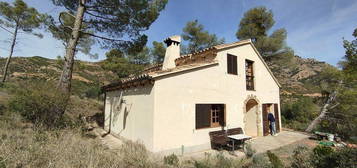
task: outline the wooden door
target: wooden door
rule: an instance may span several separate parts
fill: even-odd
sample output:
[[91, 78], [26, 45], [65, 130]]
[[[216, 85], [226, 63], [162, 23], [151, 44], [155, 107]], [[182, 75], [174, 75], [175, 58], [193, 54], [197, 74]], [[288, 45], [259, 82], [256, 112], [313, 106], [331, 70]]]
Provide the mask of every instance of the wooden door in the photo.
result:
[[269, 135], [269, 128], [268, 113], [268, 109], [266, 109], [270, 106], [267, 104], [263, 104], [262, 107], [262, 113], [263, 117], [262, 115], [263, 121], [263, 135], [265, 136]]
[[275, 123], [276, 127], [276, 131], [277, 133], [280, 132], [280, 121], [278, 104], [274, 104], [274, 111], [275, 121], [276, 119]]

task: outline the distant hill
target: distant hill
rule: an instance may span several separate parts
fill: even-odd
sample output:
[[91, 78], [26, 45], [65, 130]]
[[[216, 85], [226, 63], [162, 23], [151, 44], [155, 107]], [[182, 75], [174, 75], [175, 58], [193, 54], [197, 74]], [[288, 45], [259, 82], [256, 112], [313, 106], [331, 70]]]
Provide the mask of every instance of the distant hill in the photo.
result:
[[314, 59], [308, 58], [302, 58], [298, 56], [295, 56], [290, 63], [280, 63], [272, 62], [268, 63], [271, 69], [278, 80], [282, 86], [282, 95], [299, 94], [314, 97], [322, 95], [317, 81], [316, 78], [325, 68], [329, 67], [333, 67], [333, 66], [324, 62], [318, 61]]
[[[314, 59], [307, 59], [295, 56], [292, 62], [288, 64], [272, 62], [268, 63], [274, 74], [278, 79], [282, 86], [282, 95], [297, 94], [303, 94], [307, 96], [320, 96], [320, 88], [316, 85], [315, 78], [317, 76], [322, 72], [325, 67], [332, 66], [324, 62], [318, 61]], [[9, 71], [9, 81], [34, 80], [38, 79], [55, 81], [59, 79], [62, 68], [63, 60], [51, 59], [45, 58], [38, 56], [32, 57], [14, 57], [12, 60]], [[105, 70], [100, 66], [100, 62], [92, 63], [94, 62], [76, 61], [74, 66], [73, 81], [72, 85], [74, 93], [83, 94], [94, 88], [98, 88], [101, 86], [117, 79], [114, 73]], [[0, 57], [0, 77], [2, 74], [2, 70], [6, 59]]]
[[[38, 56], [32, 57], [14, 57], [11, 61], [9, 68], [8, 81], [13, 82], [28, 80], [39, 80], [54, 81], [58, 81], [59, 78], [62, 71], [63, 60], [57, 59], [50, 59]], [[84, 94], [88, 94], [88, 92], [98, 91], [99, 87], [105, 84], [107, 84], [116, 79], [116, 75], [109, 71], [105, 71], [100, 65], [100, 62], [95, 63], [82, 61], [75, 61], [74, 71], [73, 76], [72, 89], [74, 93], [79, 95]], [[6, 60], [5, 58], [0, 58], [0, 76], [2, 77], [3, 72], [3, 68]]]

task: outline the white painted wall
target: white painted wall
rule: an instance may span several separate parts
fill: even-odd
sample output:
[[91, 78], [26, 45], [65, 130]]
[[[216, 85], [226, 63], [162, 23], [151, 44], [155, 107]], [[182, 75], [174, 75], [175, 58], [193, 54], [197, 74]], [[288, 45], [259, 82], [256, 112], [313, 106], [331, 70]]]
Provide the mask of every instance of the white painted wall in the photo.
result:
[[[251, 95], [256, 96], [259, 102], [258, 107], [261, 108], [261, 104], [266, 103], [276, 103], [280, 104], [279, 93], [279, 88], [266, 68], [250, 44], [242, 46], [224, 50], [218, 52], [216, 59], [220, 64], [204, 68], [169, 75], [156, 78], [154, 86], [150, 87], [132, 89], [123, 91], [123, 97], [125, 104], [120, 108], [119, 98], [121, 91], [117, 91], [107, 92], [105, 111], [105, 130], [109, 128], [110, 113], [112, 110], [112, 133], [118, 134], [125, 138], [133, 140], [141, 140], [146, 146], [150, 150], [154, 152], [165, 151], [181, 151], [182, 148], [186, 152], [210, 148], [210, 144], [209, 131], [220, 130], [220, 128], [195, 129], [195, 105], [200, 103], [217, 104], [226, 104], [226, 122], [228, 128], [244, 127], [243, 119], [244, 115], [243, 111], [245, 106], [244, 101]], [[255, 91], [247, 91], [245, 81], [245, 58], [254, 61]], [[227, 53], [237, 56], [238, 66], [238, 75], [227, 74]], [[123, 126], [125, 108], [130, 109], [126, 120], [125, 129]], [[263, 123], [260, 115], [260, 123]]]
[[[112, 118], [111, 127], [111, 133], [115, 134], [134, 141], [141, 141], [149, 150], [153, 150], [153, 128], [154, 94], [154, 86], [143, 87], [133, 88], [128, 90], [122, 91], [120, 90], [108, 92], [106, 93], [105, 108], [105, 119], [104, 126], [105, 130], [109, 131], [110, 118]], [[120, 103], [120, 97], [122, 97], [123, 103]]]
[[[259, 101], [260, 109], [262, 103], [279, 103], [279, 88], [258, 56], [254, 51], [251, 45], [246, 45], [218, 52], [217, 58], [219, 65], [203, 69], [186, 72], [156, 79], [155, 84], [155, 96], [154, 127], [154, 151], [162, 151], [174, 149], [180, 149], [183, 145], [185, 148], [196, 146], [209, 147], [210, 139], [208, 134], [210, 131], [222, 129], [221, 128], [195, 129], [195, 104], [204, 103], [221, 103], [226, 104], [226, 123], [229, 128], [244, 127], [243, 118], [244, 100], [250, 95], [255, 95]], [[254, 61], [255, 91], [247, 91], [245, 83], [245, 58]], [[238, 75], [227, 74], [227, 53], [238, 56]]]

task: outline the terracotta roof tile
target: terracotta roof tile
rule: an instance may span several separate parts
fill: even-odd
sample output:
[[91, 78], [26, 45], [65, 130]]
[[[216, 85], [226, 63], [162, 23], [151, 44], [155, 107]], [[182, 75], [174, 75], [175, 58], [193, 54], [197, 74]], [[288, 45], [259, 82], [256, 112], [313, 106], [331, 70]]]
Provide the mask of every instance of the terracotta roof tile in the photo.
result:
[[[216, 55], [219, 50], [223, 50], [229, 48], [252, 43], [250, 39], [244, 40], [232, 43], [218, 45], [211, 47], [189, 54], [181, 56], [175, 60], [176, 67], [171, 69], [166, 70], [162, 70], [162, 64], [156, 64], [144, 69], [140, 75], [133, 76], [133, 75], [127, 78], [123, 79], [118, 82], [107, 85], [102, 88], [105, 89], [112, 88], [116, 88], [119, 86], [130, 83], [135, 82], [142, 80], [147, 81], [153, 81], [153, 78], [156, 77], [174, 73], [202, 67], [218, 64], [215, 60]], [[253, 45], [253, 47], [265, 65], [267, 66], [262, 58]], [[274, 79], [280, 87], [280, 85], [276, 78], [273, 76]], [[267, 67], [269, 72], [273, 75], [269, 68]]]

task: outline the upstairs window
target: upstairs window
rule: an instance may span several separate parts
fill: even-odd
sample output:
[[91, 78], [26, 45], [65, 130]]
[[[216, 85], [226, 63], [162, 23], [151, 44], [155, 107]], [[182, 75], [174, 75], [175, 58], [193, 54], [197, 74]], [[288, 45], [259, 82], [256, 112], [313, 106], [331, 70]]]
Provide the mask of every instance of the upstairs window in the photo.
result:
[[225, 125], [225, 115], [224, 104], [196, 104], [196, 129], [207, 128], [223, 126]]
[[245, 61], [246, 73], [246, 89], [249, 90], [254, 90], [254, 76], [253, 63], [255, 62], [248, 60]]
[[237, 75], [237, 56], [232, 55], [228, 54], [227, 57], [227, 70], [228, 74], [230, 74]]

